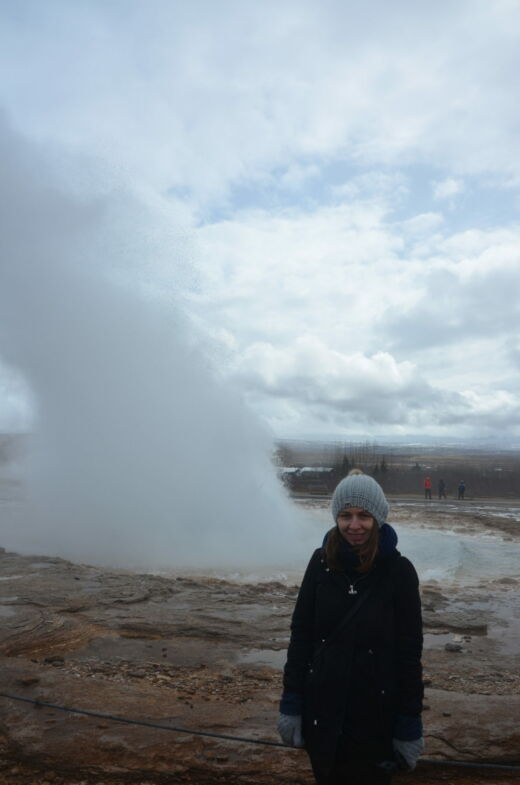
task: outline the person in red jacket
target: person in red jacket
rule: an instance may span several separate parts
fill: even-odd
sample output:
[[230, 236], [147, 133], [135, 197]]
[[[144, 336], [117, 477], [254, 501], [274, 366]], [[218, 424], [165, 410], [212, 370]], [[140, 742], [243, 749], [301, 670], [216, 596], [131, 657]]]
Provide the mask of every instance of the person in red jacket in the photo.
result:
[[432, 487], [432, 482], [430, 477], [426, 476], [424, 480], [424, 493], [425, 499], [429, 499], [430, 500], [432, 499], [432, 495], [431, 491]]

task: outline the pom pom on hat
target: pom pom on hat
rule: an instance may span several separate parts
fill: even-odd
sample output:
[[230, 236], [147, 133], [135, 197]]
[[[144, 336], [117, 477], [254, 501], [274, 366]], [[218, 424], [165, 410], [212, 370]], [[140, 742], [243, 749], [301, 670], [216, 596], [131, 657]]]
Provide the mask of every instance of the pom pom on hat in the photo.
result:
[[348, 476], [341, 480], [334, 491], [331, 504], [333, 517], [336, 523], [339, 512], [348, 506], [353, 507], [359, 507], [370, 513], [376, 521], [380, 529], [388, 517], [389, 506], [381, 486], [371, 477], [357, 470], [353, 470]]

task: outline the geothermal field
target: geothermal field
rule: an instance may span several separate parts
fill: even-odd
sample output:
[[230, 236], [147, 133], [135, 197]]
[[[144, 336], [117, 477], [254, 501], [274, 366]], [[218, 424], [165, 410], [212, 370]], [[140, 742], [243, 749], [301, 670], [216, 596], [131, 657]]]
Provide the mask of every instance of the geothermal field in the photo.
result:
[[[306, 554], [284, 564], [248, 561], [200, 567], [195, 564], [141, 571], [73, 561], [23, 547], [15, 549], [23, 494], [20, 484], [6, 474], [1, 485], [2, 544], [0, 582], [1, 732], [2, 760], [1, 783], [44, 783], [66, 785], [85, 783], [221, 783], [309, 785], [314, 780], [303, 752], [116, 722], [106, 717], [75, 714], [8, 698], [4, 695], [166, 726], [278, 742], [275, 728], [291, 611], [306, 560], [331, 524], [326, 501], [306, 499], [286, 502], [305, 528]], [[430, 502], [393, 499], [390, 518], [398, 533], [400, 550], [415, 562], [421, 578], [425, 628], [425, 758], [439, 763], [423, 763], [413, 776], [413, 783], [514, 783], [516, 773], [505, 770], [449, 768], [442, 761], [518, 764], [520, 700], [519, 645], [520, 608], [518, 565], [520, 558], [520, 505], [505, 501]]]

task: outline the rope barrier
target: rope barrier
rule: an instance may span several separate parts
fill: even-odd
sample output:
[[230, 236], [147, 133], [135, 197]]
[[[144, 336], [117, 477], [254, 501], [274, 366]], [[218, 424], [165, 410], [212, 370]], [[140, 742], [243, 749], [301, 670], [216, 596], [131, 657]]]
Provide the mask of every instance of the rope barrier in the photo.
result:
[[[7, 693], [0, 692], [0, 697], [33, 705], [37, 707], [43, 707], [75, 714], [93, 717], [110, 721], [175, 732], [245, 743], [277, 747], [294, 750], [295, 748], [283, 743], [237, 736], [183, 728], [151, 722], [143, 720], [138, 720], [71, 707], [63, 706], [25, 697], [12, 695]], [[492, 763], [480, 763], [461, 761], [420, 758], [418, 762], [431, 765], [483, 769], [488, 769], [510, 771], [520, 771], [520, 766]]]
[[121, 723], [130, 724], [151, 728], [222, 739], [247, 743], [279, 747], [291, 748], [284, 744], [277, 742], [214, 733], [183, 728], [146, 721], [104, 714], [99, 713], [87, 710], [53, 704], [46, 702], [0, 692], [0, 697], [32, 704], [36, 706], [48, 708], [112, 721]]
[[496, 763], [479, 763], [464, 761], [446, 760], [442, 761], [437, 759], [419, 758], [418, 762], [421, 763], [431, 764], [441, 766], [458, 767], [467, 768], [486, 769], [512, 771], [520, 771], [520, 766], [516, 766]]

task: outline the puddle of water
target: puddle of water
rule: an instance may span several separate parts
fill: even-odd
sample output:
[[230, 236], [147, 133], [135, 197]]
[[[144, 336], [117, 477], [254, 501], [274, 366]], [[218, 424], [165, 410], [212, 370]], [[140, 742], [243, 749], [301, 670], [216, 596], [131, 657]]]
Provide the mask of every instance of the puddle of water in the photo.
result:
[[488, 631], [488, 638], [497, 644], [499, 653], [518, 656], [520, 649], [520, 596], [516, 589], [490, 598], [489, 605], [491, 612], [489, 616]]
[[[496, 645], [499, 655], [517, 655], [520, 650], [520, 597], [516, 590], [495, 592], [492, 588], [487, 597], [469, 596], [461, 600], [454, 600], [450, 605], [450, 610], [468, 612], [472, 615], [481, 614], [482, 620], [487, 626], [487, 632], [486, 636], [472, 635], [472, 641], [484, 639]], [[443, 635], [436, 635], [432, 633], [426, 633], [425, 639], [431, 647], [438, 648], [439, 641], [447, 642], [454, 639], [455, 633], [451, 633], [443, 640]]]
[[240, 653], [237, 658], [237, 662], [240, 664], [261, 665], [271, 667], [278, 670], [282, 670], [285, 664], [287, 653], [285, 649], [277, 651], [262, 649], [251, 649], [246, 652]]
[[8, 617], [12, 616], [16, 614], [16, 611], [10, 607], [4, 605], [0, 605], [0, 617]]
[[[426, 649], [444, 649], [446, 643], [457, 643], [466, 648], [471, 641], [473, 636], [466, 636], [449, 632], [451, 633], [425, 633], [424, 638], [424, 645]], [[482, 636], [474, 636], [478, 638]]]

